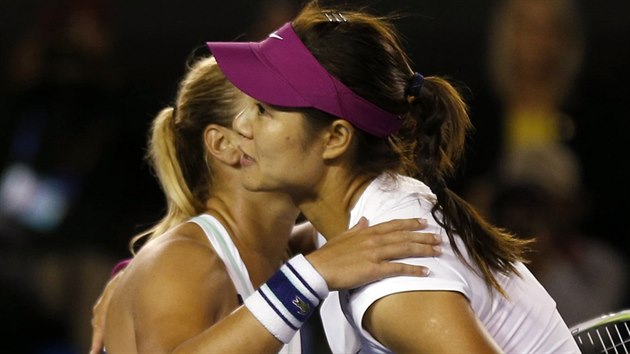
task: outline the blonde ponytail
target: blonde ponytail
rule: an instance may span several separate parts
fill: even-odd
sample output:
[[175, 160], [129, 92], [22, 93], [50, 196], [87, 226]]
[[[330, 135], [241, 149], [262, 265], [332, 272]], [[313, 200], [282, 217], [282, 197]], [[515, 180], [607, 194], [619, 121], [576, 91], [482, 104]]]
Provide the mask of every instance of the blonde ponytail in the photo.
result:
[[167, 203], [167, 213], [156, 225], [132, 238], [130, 245], [131, 252], [135, 253], [135, 245], [141, 239], [148, 236], [150, 240], [162, 234], [174, 226], [198, 214], [204, 208], [193, 196], [186, 182], [177, 157], [175, 126], [176, 117], [174, 108], [168, 107], [161, 110], [153, 121], [149, 143], [149, 150], [147, 156], [163, 190]]
[[241, 94], [224, 76], [213, 57], [202, 57], [193, 63], [181, 82], [176, 99], [176, 108], [170, 107], [165, 108], [158, 113], [153, 122], [149, 139], [147, 157], [158, 179], [167, 203], [167, 214], [153, 227], [133, 237], [129, 245], [133, 254], [138, 241], [148, 236], [148, 240], [154, 239], [171, 228], [205, 211], [206, 202], [210, 196], [213, 182], [211, 164], [207, 157], [203, 136], [208, 125], [213, 124], [229, 127], [239, 108]]

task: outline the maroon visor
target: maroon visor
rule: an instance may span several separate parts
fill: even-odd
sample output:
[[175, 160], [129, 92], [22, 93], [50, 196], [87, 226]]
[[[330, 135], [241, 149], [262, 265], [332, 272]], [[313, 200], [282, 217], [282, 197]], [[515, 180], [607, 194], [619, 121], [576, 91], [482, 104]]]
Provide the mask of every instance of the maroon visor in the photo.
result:
[[230, 82], [243, 92], [257, 100], [272, 105], [299, 108], [315, 108], [340, 118], [346, 119], [359, 129], [378, 137], [385, 137], [397, 131], [401, 125], [400, 117], [381, 108], [356, 94], [325, 70], [301, 41], [293, 29], [290, 23], [286, 23], [262, 42], [211, 42], [207, 43], [220, 68]]

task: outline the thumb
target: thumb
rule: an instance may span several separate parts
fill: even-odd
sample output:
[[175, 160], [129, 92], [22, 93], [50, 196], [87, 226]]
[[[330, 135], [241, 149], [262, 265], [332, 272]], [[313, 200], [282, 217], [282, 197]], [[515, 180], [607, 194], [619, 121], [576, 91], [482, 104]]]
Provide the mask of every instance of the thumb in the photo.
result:
[[358, 231], [366, 228], [369, 227], [369, 222], [366, 218], [362, 216], [359, 220], [350, 230]]

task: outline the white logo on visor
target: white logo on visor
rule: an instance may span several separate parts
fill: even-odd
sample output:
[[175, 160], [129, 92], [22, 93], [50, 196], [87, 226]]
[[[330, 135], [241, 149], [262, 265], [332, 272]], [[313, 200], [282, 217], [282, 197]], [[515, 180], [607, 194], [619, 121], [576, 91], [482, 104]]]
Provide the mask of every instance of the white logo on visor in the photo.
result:
[[274, 32], [270, 34], [269, 37], [274, 38], [281, 40], [282, 40], [284, 39], [275, 32]]

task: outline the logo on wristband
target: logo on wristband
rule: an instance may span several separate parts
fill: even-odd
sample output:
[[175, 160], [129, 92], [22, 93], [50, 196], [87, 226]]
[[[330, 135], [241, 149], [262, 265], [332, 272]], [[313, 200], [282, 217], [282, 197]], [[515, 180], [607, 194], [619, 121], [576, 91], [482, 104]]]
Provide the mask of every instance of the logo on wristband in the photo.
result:
[[310, 307], [309, 304], [296, 295], [292, 302], [298, 309], [299, 313], [302, 315], [306, 315], [310, 311]]

